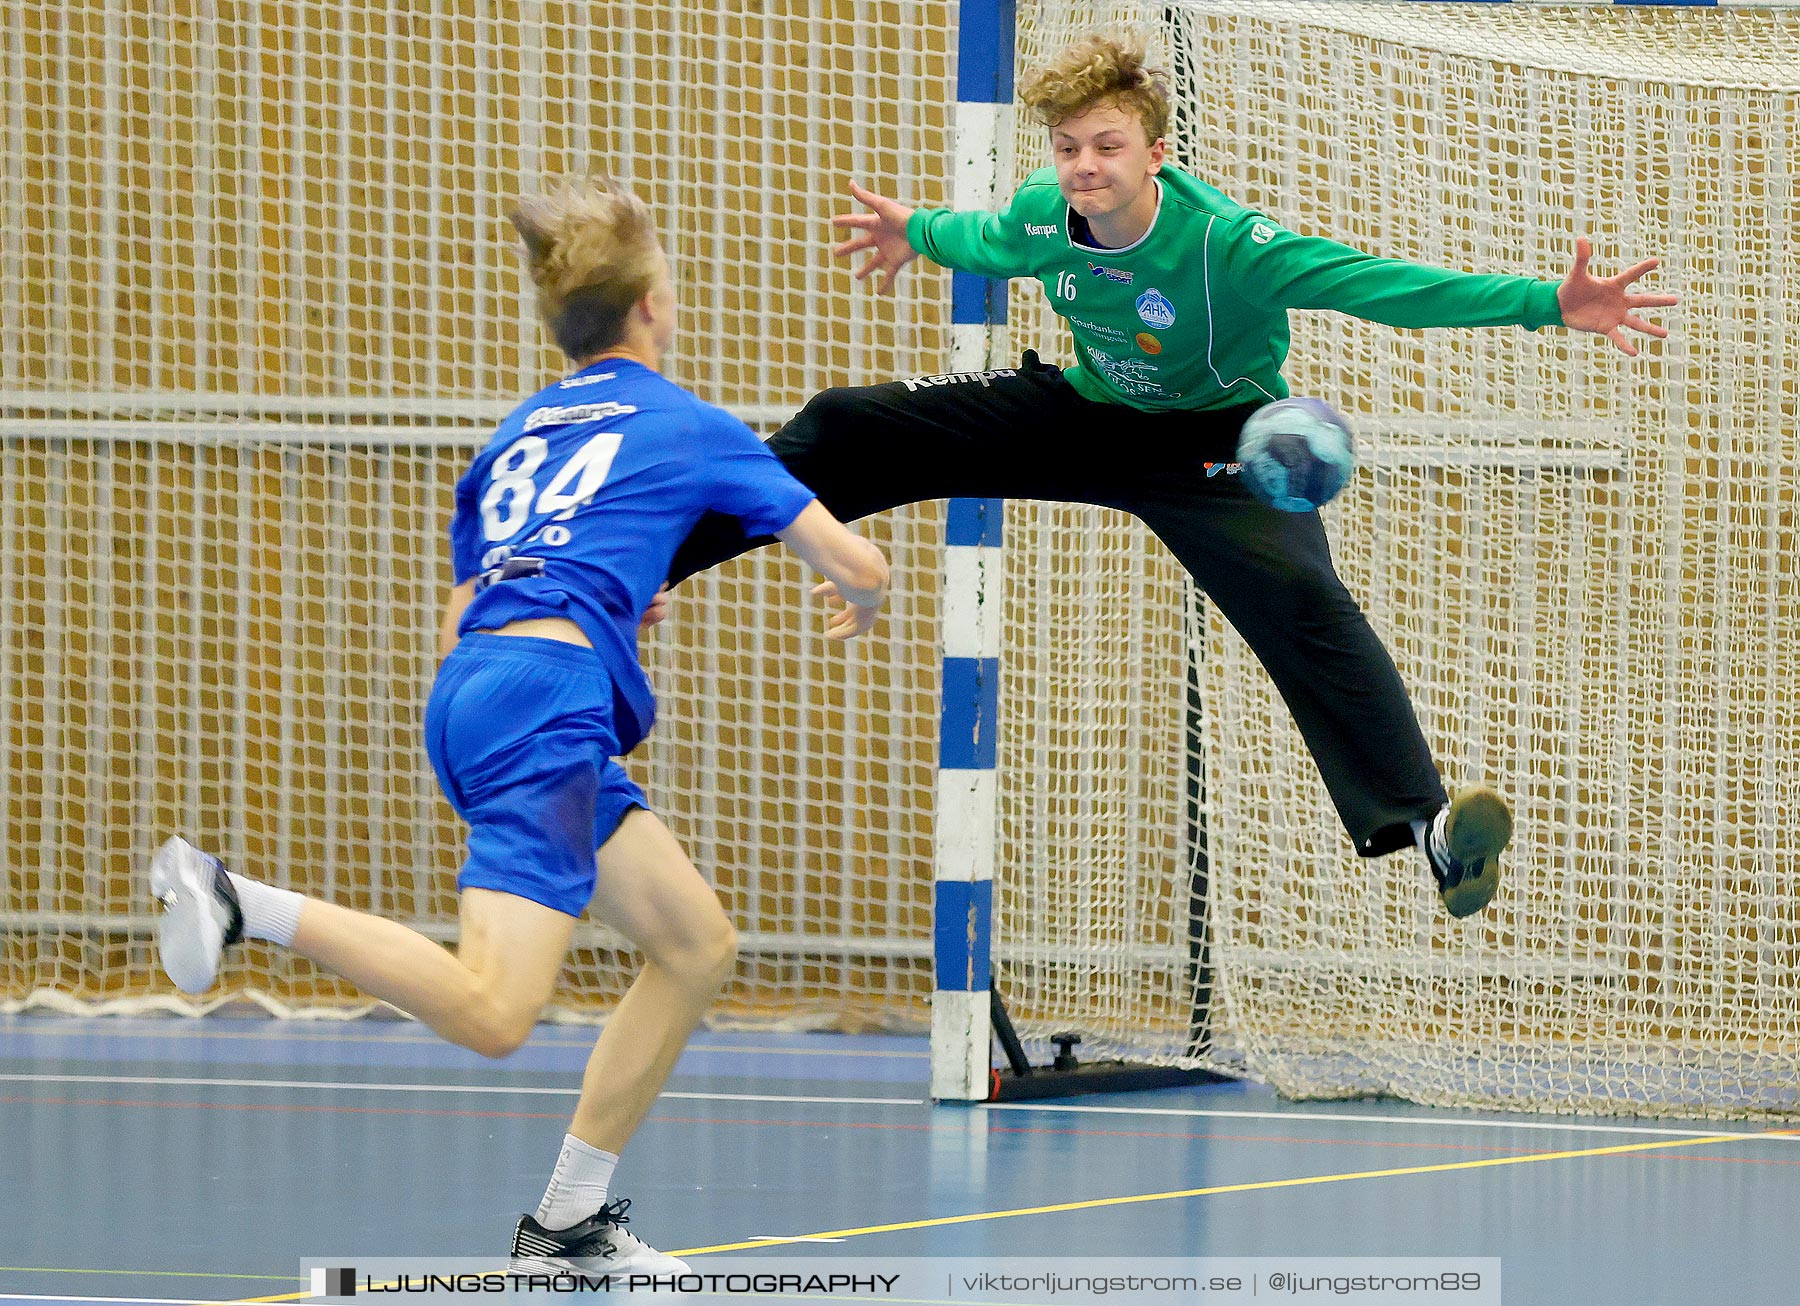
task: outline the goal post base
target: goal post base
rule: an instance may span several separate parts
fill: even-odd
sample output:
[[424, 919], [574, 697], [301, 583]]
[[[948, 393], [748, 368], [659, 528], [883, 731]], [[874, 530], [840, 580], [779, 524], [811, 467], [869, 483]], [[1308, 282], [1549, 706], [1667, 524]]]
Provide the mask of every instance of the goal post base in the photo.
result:
[[991, 1074], [988, 1102], [1012, 1102], [1070, 1097], [1091, 1094], [1129, 1092], [1212, 1083], [1235, 1082], [1234, 1077], [1208, 1070], [1111, 1061], [1081, 1064], [1071, 1069], [1033, 1068], [1023, 1075], [1010, 1070], [995, 1069]]
[[987, 1102], [1001, 1102], [1059, 1098], [1090, 1094], [1127, 1092], [1208, 1083], [1235, 1082], [1232, 1076], [1205, 1069], [1163, 1066], [1114, 1060], [1080, 1063], [1073, 1049], [1082, 1039], [1074, 1033], [1057, 1033], [1049, 1037], [1056, 1050], [1049, 1066], [1032, 1066], [997, 989], [989, 988], [989, 1022], [994, 1040], [1000, 1044], [1007, 1067], [990, 1069]]

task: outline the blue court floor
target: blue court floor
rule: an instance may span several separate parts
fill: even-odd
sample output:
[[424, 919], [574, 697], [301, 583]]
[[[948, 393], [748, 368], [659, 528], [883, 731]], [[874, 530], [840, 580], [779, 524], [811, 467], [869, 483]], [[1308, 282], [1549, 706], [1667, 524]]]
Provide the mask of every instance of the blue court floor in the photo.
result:
[[[690, 1261], [750, 1249], [817, 1267], [843, 1257], [1497, 1257], [1511, 1306], [1800, 1302], [1800, 1135], [1760, 1125], [1500, 1116], [1426, 1109], [1390, 1101], [1288, 1104], [1256, 1085], [1228, 1084], [1059, 1102], [976, 1107], [928, 1105], [925, 1042], [908, 1037], [702, 1033], [620, 1166], [614, 1193], [635, 1199], [633, 1231]], [[488, 1063], [404, 1022], [330, 1024], [249, 1019], [77, 1019], [31, 1015], [0, 1018], [0, 1303], [308, 1301], [302, 1261], [381, 1256], [501, 1256], [517, 1213], [534, 1208], [559, 1145], [593, 1031], [547, 1025], [512, 1059]]]

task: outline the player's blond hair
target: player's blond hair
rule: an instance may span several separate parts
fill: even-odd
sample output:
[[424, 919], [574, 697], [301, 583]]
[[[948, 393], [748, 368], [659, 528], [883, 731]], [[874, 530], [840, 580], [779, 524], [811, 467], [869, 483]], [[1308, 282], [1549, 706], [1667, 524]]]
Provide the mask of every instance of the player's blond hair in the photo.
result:
[[631, 192], [620, 189], [601, 173], [523, 200], [508, 216], [525, 244], [529, 274], [537, 290], [539, 313], [560, 348], [572, 361], [584, 360], [622, 341], [630, 311], [656, 284], [660, 248], [648, 208]]
[[1148, 142], [1153, 143], [1166, 134], [1170, 115], [1167, 72], [1148, 66], [1145, 45], [1136, 35], [1094, 33], [1076, 40], [1026, 75], [1019, 92], [1020, 103], [1047, 128], [1099, 105], [1111, 103], [1138, 117], [1145, 129]]

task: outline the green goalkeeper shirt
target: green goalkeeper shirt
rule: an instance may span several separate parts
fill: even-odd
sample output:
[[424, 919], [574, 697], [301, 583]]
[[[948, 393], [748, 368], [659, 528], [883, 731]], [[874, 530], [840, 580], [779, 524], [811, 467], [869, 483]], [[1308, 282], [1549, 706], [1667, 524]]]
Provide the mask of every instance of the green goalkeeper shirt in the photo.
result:
[[942, 265], [994, 278], [1035, 277], [1071, 330], [1078, 362], [1065, 375], [1085, 398], [1150, 410], [1213, 409], [1288, 396], [1280, 370], [1290, 348], [1289, 309], [1325, 309], [1400, 328], [1562, 325], [1555, 283], [1522, 276], [1470, 274], [1377, 257], [1326, 239], [1294, 234], [1177, 167], [1161, 168], [1158, 210], [1145, 236], [1126, 248], [1093, 246], [1084, 221], [1070, 211], [1050, 167], [1032, 173], [1002, 213], [917, 210], [906, 228], [912, 247]]

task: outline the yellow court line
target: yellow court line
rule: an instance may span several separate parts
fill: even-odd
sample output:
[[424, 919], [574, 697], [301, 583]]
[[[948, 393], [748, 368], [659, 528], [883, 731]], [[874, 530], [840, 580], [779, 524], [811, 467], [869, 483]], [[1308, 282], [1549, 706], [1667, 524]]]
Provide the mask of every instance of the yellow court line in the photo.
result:
[[[1772, 1137], [1800, 1136], [1800, 1130], [1779, 1130], [1760, 1133], [1741, 1133], [1619, 1145], [1373, 1171], [1339, 1173], [1108, 1198], [827, 1231], [803, 1236], [809, 1238], [841, 1238], [1026, 1216], [1243, 1192], [1270, 1190], [1350, 1181], [1481, 1169], [1577, 1158], [1622, 1155]], [[724, 1244], [673, 1251], [667, 1254], [682, 1257], [769, 1247], [765, 1240]], [[310, 1299], [310, 1291], [285, 1295], [238, 1299], [244, 1303], [276, 1303]]]
[[184, 1271], [164, 1271], [129, 1269], [100, 1269], [80, 1267], [37, 1267], [0, 1265], [0, 1273], [70, 1274], [79, 1275], [115, 1275], [139, 1277], [155, 1276], [176, 1278], [286, 1281], [292, 1279], [291, 1275], [256, 1274]]
[[[364, 1037], [345, 1037], [328, 1026], [315, 1031], [249, 1031], [171, 1028], [162, 1030], [140, 1029], [103, 1030], [99, 1036], [115, 1039], [167, 1040], [181, 1038], [213, 1042], [242, 1041], [276, 1041], [353, 1044], [399, 1045], [445, 1044], [440, 1036], [430, 1033], [417, 1033], [408, 1027], [405, 1033], [373, 1032]], [[929, 1060], [929, 1051], [810, 1049], [769, 1046], [706, 1043], [702, 1034], [700, 1041], [687, 1045], [683, 1050], [707, 1054], [736, 1052], [807, 1057]], [[578, 1050], [592, 1047], [594, 1037], [571, 1037], [534, 1040], [527, 1046], [541, 1050]], [[32, 1037], [86, 1038], [97, 1034], [93, 1029], [66, 1029], [47, 1028], [22, 1031]], [[391, 1022], [404, 1028], [412, 1022]], [[366, 1024], [355, 1028], [370, 1029]]]
[[[228, 1303], [220, 1303], [219, 1306], [245, 1306], [250, 1303], [277, 1303], [314, 1300], [314, 1294], [309, 1290], [287, 1294], [233, 1299]], [[390, 1284], [385, 1286], [390, 1288], [395, 1285]]]
[[[1082, 1201], [827, 1231], [804, 1236], [810, 1238], [841, 1238], [1018, 1217], [1234, 1193], [1280, 1189], [1350, 1181], [1479, 1169], [1566, 1159], [1627, 1154], [1656, 1150], [1724, 1143], [1771, 1136], [1792, 1136], [1800, 1131], [1784, 1130], [1755, 1134], [1728, 1134], [1689, 1139], [1616, 1145], [1609, 1147], [1553, 1152], [1374, 1171], [1320, 1175]], [[767, 1247], [767, 1242], [738, 1242], [673, 1251], [668, 1254], [683, 1257]]]
[[[814, 1302], [878, 1302], [886, 1306], [967, 1306], [967, 1302], [959, 1302], [952, 1299], [921, 1299], [886, 1297], [865, 1297], [831, 1294], [794, 1294], [768, 1293], [759, 1295], [758, 1300], [796, 1300]], [[229, 1302], [217, 1303], [217, 1306], [249, 1306], [253, 1303], [275, 1303], [307, 1300], [313, 1298], [310, 1292], [282, 1296], [235, 1299]]]

